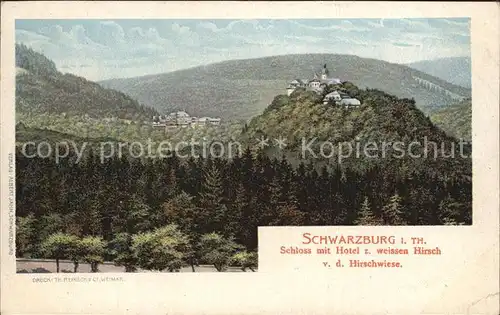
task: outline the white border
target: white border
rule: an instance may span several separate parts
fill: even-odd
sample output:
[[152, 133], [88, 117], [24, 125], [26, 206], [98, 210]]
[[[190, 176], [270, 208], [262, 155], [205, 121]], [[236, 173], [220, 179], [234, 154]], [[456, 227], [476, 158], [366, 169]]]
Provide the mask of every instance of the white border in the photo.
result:
[[[498, 314], [498, 288], [499, 268], [498, 256], [499, 198], [499, 157], [498, 111], [499, 97], [499, 14], [498, 5], [493, 3], [389, 2], [276, 2], [272, 3], [258, 2], [81, 2], [2, 2], [1, 39], [1, 160], [2, 240], [1, 289], [2, 295], [1, 314], [126, 314], [367, 314], [386, 313], [399, 314], [442, 313]], [[431, 237], [446, 246], [458, 246], [460, 250], [452, 250], [454, 256], [448, 256], [443, 263], [423, 268], [410, 268], [398, 273], [379, 272], [361, 273], [300, 273], [286, 274], [265, 272], [233, 274], [137, 274], [123, 275], [124, 283], [54, 284], [33, 284], [33, 275], [16, 275], [13, 257], [8, 255], [8, 235], [9, 225], [7, 204], [8, 184], [8, 165], [7, 154], [14, 148], [14, 19], [19, 18], [191, 18], [340, 18], [471, 17], [472, 65], [473, 123], [474, 225], [468, 228], [452, 227], [446, 230], [435, 227], [409, 228], [403, 230]], [[282, 241], [279, 230], [275, 234], [266, 236], [266, 242]], [[438, 268], [440, 273], [431, 272], [426, 268]], [[394, 233], [394, 228], [386, 227], [387, 232]]]

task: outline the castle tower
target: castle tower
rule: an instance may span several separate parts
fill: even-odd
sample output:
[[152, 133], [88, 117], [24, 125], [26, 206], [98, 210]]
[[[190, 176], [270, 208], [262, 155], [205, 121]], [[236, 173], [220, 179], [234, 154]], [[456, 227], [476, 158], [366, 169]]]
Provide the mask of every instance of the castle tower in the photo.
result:
[[322, 80], [326, 80], [329, 76], [329, 69], [328, 71], [327, 66], [325, 63], [324, 66], [322, 70], [321, 78]]

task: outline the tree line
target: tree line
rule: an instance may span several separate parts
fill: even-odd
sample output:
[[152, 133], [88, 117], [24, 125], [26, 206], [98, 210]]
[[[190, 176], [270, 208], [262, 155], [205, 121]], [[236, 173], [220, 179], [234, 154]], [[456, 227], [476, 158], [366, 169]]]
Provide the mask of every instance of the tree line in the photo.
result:
[[92, 152], [76, 165], [71, 159], [64, 159], [58, 164], [49, 158], [27, 158], [20, 154], [16, 154], [16, 200], [17, 224], [16, 253], [18, 257], [68, 259], [88, 262], [95, 272], [99, 262], [111, 260], [131, 271], [140, 269], [177, 271], [183, 266], [210, 264], [222, 272], [232, 265], [256, 268], [257, 226], [352, 225], [423, 225], [472, 224], [471, 183], [469, 179], [458, 180], [435, 175], [431, 172], [419, 171], [407, 172], [404, 167], [389, 163], [360, 171], [338, 166], [317, 168], [314, 164], [300, 163], [296, 168], [285, 158], [271, 158], [261, 152], [253, 152], [248, 148], [243, 154], [232, 159], [194, 158], [183, 160], [174, 155], [163, 159], [134, 159], [126, 156], [110, 158], [101, 164], [99, 157]]
[[[100, 236], [86, 236], [80, 237], [73, 234], [58, 232], [48, 235], [40, 244], [38, 253], [45, 257], [55, 259], [57, 273], [60, 273], [60, 259], [69, 259], [73, 264], [73, 272], [77, 273], [81, 262], [89, 264], [91, 272], [99, 272], [99, 264], [103, 263], [105, 257], [111, 258], [115, 265], [124, 267], [126, 272], [135, 272], [140, 268], [147, 270], [177, 272], [184, 266], [189, 265], [194, 273], [199, 265], [198, 259], [210, 264], [219, 272], [226, 271], [229, 266], [237, 265], [244, 271], [248, 270], [255, 271], [257, 264], [257, 253], [247, 251], [230, 237], [226, 238], [217, 233], [208, 233], [200, 237], [197, 243], [193, 243], [193, 239], [188, 235], [184, 233], [173, 223], [149, 232], [139, 233], [132, 235], [126, 232], [116, 234], [111, 241], [107, 242]], [[31, 215], [17, 219], [18, 254], [30, 254], [30, 242], [34, 232], [34, 217]]]

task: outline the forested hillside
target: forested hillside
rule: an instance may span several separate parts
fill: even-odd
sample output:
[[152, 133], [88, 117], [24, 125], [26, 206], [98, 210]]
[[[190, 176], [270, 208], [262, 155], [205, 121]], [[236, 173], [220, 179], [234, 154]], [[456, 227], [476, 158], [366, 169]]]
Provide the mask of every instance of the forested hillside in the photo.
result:
[[[111, 156], [102, 161], [97, 151], [91, 149], [78, 164], [72, 159], [63, 159], [59, 164], [50, 158], [29, 158], [16, 154], [17, 257], [57, 257], [89, 262], [95, 272], [100, 261], [111, 260], [131, 271], [142, 269], [175, 271], [184, 266], [192, 266], [194, 272], [197, 264], [213, 264], [217, 270], [224, 271], [231, 265], [256, 267], [257, 226], [352, 225], [450, 225], [472, 224], [472, 186], [470, 158], [439, 156], [435, 158], [395, 157], [389, 151], [387, 157], [348, 156], [341, 162], [335, 158], [298, 158], [301, 139], [313, 137], [336, 144], [360, 142], [399, 141], [405, 146], [424, 137], [439, 144], [444, 142], [447, 155], [455, 150], [450, 146], [457, 140], [448, 136], [417, 109], [413, 100], [398, 98], [377, 90], [363, 90], [349, 83], [334, 87], [362, 100], [360, 108], [344, 108], [331, 104], [323, 104], [321, 96], [305, 91], [296, 91], [290, 96], [277, 96], [264, 113], [244, 126], [238, 139], [247, 149], [230, 159], [209, 157], [181, 158], [174, 154], [162, 159], [134, 158], [128, 154]], [[289, 145], [279, 153], [258, 149], [256, 138], [285, 136]], [[61, 243], [76, 249], [84, 243], [86, 250], [78, 257], [71, 251], [56, 255], [54, 251]], [[423, 151], [420, 147], [413, 154]]]
[[44, 56], [21, 44], [16, 44], [16, 68], [21, 70], [16, 72], [16, 111], [35, 114], [49, 113], [54, 114], [66, 113], [68, 115], [88, 116], [96, 118], [115, 117], [133, 120], [150, 120], [153, 115], [157, 115], [157, 111], [151, 108], [143, 106], [123, 93], [110, 89], [103, 88], [98, 84], [71, 74], [64, 74], [56, 70], [55, 64]]
[[448, 57], [446, 58], [441, 58], [433, 60], [426, 60], [408, 64], [406, 65], [408, 66], [451, 83], [468, 88], [471, 88], [471, 79], [472, 75], [471, 70], [471, 57]]
[[299, 54], [240, 60], [233, 60], [162, 74], [131, 78], [106, 80], [99, 84], [122, 91], [144, 103], [159, 110], [172, 111], [176, 109], [186, 110], [196, 116], [219, 116], [225, 119], [248, 119], [262, 112], [273, 99], [275, 95], [284, 93], [287, 83], [295, 78], [312, 79], [313, 74], [326, 63], [330, 71], [330, 75], [353, 83], [362, 88], [380, 89], [392, 95], [415, 99], [417, 107], [425, 111], [430, 108], [444, 106], [456, 102], [439, 91], [420, 84], [419, 79], [464, 97], [470, 97], [470, 89], [454, 85], [423, 72], [401, 65], [349, 55], [319, 54]]
[[[315, 139], [309, 147], [315, 153], [319, 153], [325, 141], [337, 148], [341, 145], [345, 148], [362, 148], [370, 142], [379, 149], [377, 158], [353, 154], [342, 158], [340, 151], [327, 152], [330, 157], [314, 157], [315, 165], [329, 165], [337, 163], [341, 157], [342, 165], [361, 170], [368, 169], [373, 166], [385, 165], [389, 168], [395, 169], [399, 167], [409, 172], [416, 171], [430, 172], [437, 176], [451, 176], [459, 178], [471, 175], [471, 158], [447, 158], [443, 156], [452, 152], [458, 157], [459, 148], [456, 139], [448, 135], [433, 124], [429, 118], [418, 109], [413, 99], [401, 99], [379, 90], [369, 89], [361, 89], [349, 82], [342, 85], [330, 87], [323, 94], [335, 89], [345, 92], [361, 101], [361, 107], [348, 109], [331, 103], [323, 104], [323, 95], [318, 95], [312, 92], [296, 90], [290, 97], [283, 95], [277, 96], [263, 114], [252, 119], [246, 127], [242, 138], [250, 139], [262, 138], [277, 139], [281, 137], [286, 138], [286, 148], [277, 152], [277, 154], [285, 154], [292, 160], [301, 160], [303, 144]], [[406, 149], [413, 141], [412, 154], [406, 154], [400, 158], [392, 158], [400, 155], [396, 146], [398, 142]], [[436, 144], [438, 156], [434, 158], [434, 150], [432, 142]], [[276, 148], [265, 149], [271, 154], [276, 154]], [[470, 153], [470, 146], [465, 146], [464, 151]], [[422, 158], [414, 158], [410, 155], [421, 155]], [[314, 155], [308, 153], [305, 161]], [[385, 142], [387, 150], [381, 149]], [[387, 155], [382, 158], [382, 151]], [[427, 156], [423, 157], [426, 150]]]
[[472, 138], [471, 128], [472, 130], [472, 106], [471, 99], [468, 99], [451, 106], [432, 112], [430, 116], [432, 121], [446, 132], [455, 137], [470, 141]]
[[[79, 136], [71, 134], [60, 132], [45, 128], [44, 129], [29, 127], [22, 123], [17, 123], [15, 128], [16, 134], [16, 146], [21, 147], [25, 144], [30, 144], [29, 149], [27, 149], [28, 154], [34, 154], [33, 151], [36, 151], [36, 146], [41, 143], [46, 143], [51, 145], [52, 150], [54, 150], [55, 146], [62, 146], [67, 147], [71, 150], [75, 150], [74, 146], [76, 145], [78, 149], [82, 148], [85, 142], [85, 148], [90, 150], [92, 148], [99, 151], [100, 143], [116, 142], [116, 139], [106, 136], [95, 135], [95, 137], [88, 137], [82, 134]], [[48, 148], [42, 146], [45, 150], [39, 152], [50, 155]], [[65, 154], [65, 150], [61, 149], [61, 154]], [[54, 152], [52, 152], [53, 157]]]

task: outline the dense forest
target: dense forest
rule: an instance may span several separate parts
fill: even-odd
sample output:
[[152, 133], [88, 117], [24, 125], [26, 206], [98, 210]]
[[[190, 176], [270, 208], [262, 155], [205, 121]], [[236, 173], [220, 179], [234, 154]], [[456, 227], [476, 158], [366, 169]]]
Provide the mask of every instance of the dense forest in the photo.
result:
[[[60, 232], [79, 237], [89, 236], [101, 238], [109, 244], [101, 259], [115, 259], [124, 253], [112, 254], [119, 249], [112, 247], [116, 238], [137, 235], [173, 224], [186, 238], [186, 244], [195, 249], [202, 238], [210, 235], [234, 242], [235, 255], [237, 248], [251, 252], [257, 249], [257, 226], [344, 225], [420, 225], [471, 224], [471, 182], [457, 182], [420, 173], [407, 177], [398, 176], [394, 169], [375, 168], [363, 173], [340, 169], [316, 171], [312, 165], [301, 164], [295, 169], [284, 159], [271, 159], [262, 153], [254, 154], [248, 149], [243, 155], [232, 160], [212, 159], [197, 159], [181, 160], [174, 156], [165, 160], [110, 159], [103, 165], [93, 153], [83, 163], [73, 164], [68, 159], [59, 165], [50, 160], [38, 158], [29, 159], [18, 154], [16, 162], [17, 175], [18, 257], [44, 257], [44, 241], [53, 234]], [[198, 262], [213, 263], [213, 258], [202, 256], [201, 249], [192, 253]], [[131, 241], [128, 246], [118, 248], [129, 253], [134, 245]], [[148, 267], [135, 262], [139, 266]]]
[[461, 138], [471, 141], [472, 137], [472, 104], [471, 99], [466, 99], [458, 103], [444, 108], [433, 111], [430, 117], [435, 124], [454, 137]]
[[[414, 99], [401, 99], [382, 91], [374, 89], [361, 89], [348, 81], [343, 84], [329, 87], [320, 95], [310, 91], [297, 90], [289, 96], [283, 95], [277, 96], [261, 115], [255, 117], [244, 127], [241, 137], [242, 141], [250, 142], [260, 138], [277, 139], [283, 136], [286, 140], [286, 148], [278, 151], [280, 155], [285, 154], [290, 161], [302, 161], [303, 144], [315, 139], [310, 147], [313, 152], [319, 152], [324, 142], [333, 144], [335, 148], [361, 148], [372, 145], [377, 147], [377, 155], [374, 159], [362, 153], [358, 155], [353, 153], [341, 160], [341, 165], [363, 172], [375, 166], [403, 170], [409, 174], [413, 172], [430, 174], [443, 177], [455, 178], [459, 181], [472, 176], [472, 165], [471, 156], [472, 146], [470, 142], [462, 142], [458, 139], [448, 135], [431, 121], [429, 117], [417, 108]], [[342, 91], [361, 101], [361, 106], [347, 109], [341, 106], [337, 106], [332, 102], [324, 104], [323, 96], [333, 90]], [[335, 165], [339, 162], [340, 151], [333, 151], [330, 158], [319, 156], [313, 158], [315, 165]], [[400, 142], [406, 149], [406, 154], [395, 158], [392, 144]], [[268, 154], [276, 156], [275, 147], [266, 149]], [[382, 148], [384, 143], [389, 145], [384, 157]], [[460, 154], [461, 147], [464, 154]]]
[[[98, 271], [100, 262], [112, 261], [130, 271], [142, 270], [177, 271], [183, 266], [212, 265], [219, 271], [225, 271], [231, 265], [254, 271], [257, 266], [257, 226], [353, 225], [472, 225], [472, 180], [471, 143], [466, 143], [461, 157], [457, 139], [445, 133], [418, 109], [414, 99], [399, 98], [377, 89], [361, 89], [350, 82], [328, 87], [321, 94], [299, 89], [289, 96], [279, 94], [261, 114], [246, 122], [226, 123], [219, 127], [187, 128], [166, 132], [154, 128], [142, 120], [155, 113], [120, 93], [105, 89], [84, 79], [58, 73], [51, 61], [23, 46], [16, 45], [17, 66], [28, 71], [17, 76], [16, 125], [16, 253], [17, 257], [71, 259], [77, 272], [80, 261], [90, 263], [92, 271]], [[126, 153], [101, 160], [99, 142], [141, 143], [167, 141], [173, 144], [190, 139], [241, 143], [243, 154], [224, 158], [200, 157], [135, 158]], [[407, 154], [396, 158], [390, 153], [376, 158], [353, 154], [338, 160], [339, 151], [327, 157], [300, 156], [301, 144], [305, 140], [318, 139], [310, 148], [317, 152], [323, 143], [358, 145], [401, 142]], [[62, 159], [25, 156], [21, 151], [23, 144], [32, 141], [55, 145], [64, 141], [90, 144], [79, 161], [73, 153]], [[361, 100], [361, 107], [345, 108], [332, 102], [323, 103], [323, 97], [335, 89]], [[256, 140], [266, 138], [272, 140], [286, 138], [286, 147], [281, 149], [272, 146], [261, 148]], [[413, 154], [425, 153], [433, 144], [425, 144], [424, 139], [440, 146], [438, 154], [416, 158]], [[421, 144], [412, 151], [407, 148], [414, 142]]]

